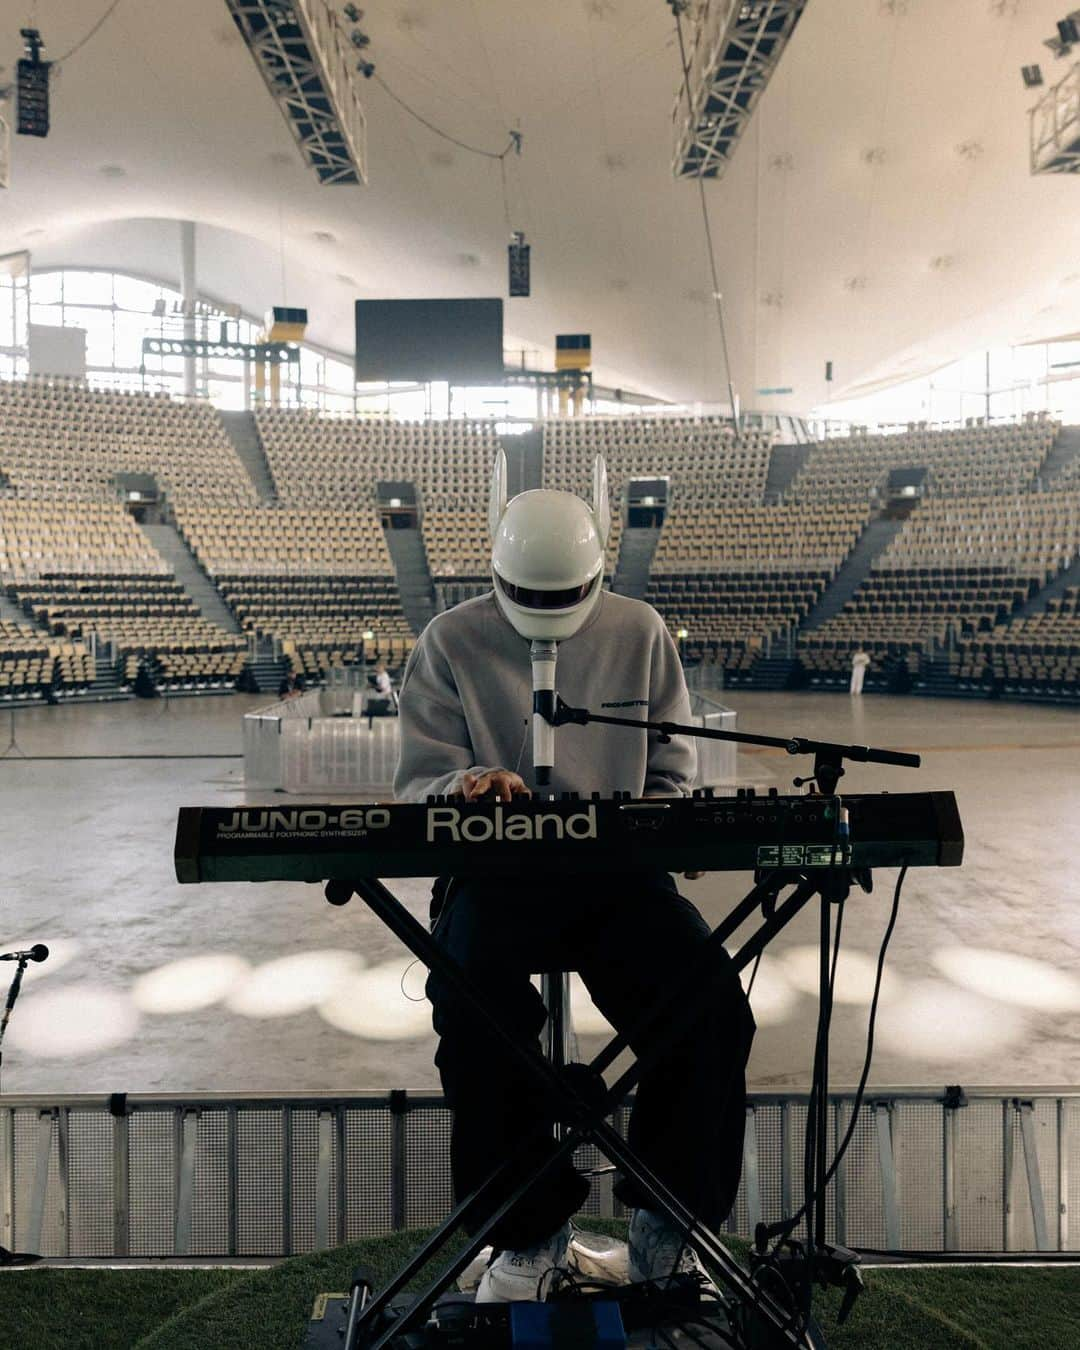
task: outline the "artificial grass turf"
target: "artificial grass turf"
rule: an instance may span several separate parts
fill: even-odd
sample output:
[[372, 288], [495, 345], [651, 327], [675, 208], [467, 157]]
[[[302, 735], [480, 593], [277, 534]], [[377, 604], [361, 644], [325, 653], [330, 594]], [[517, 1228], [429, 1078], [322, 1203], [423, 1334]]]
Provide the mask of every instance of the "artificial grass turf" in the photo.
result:
[[222, 1269], [175, 1269], [101, 1270], [39, 1266], [5, 1271], [0, 1278], [0, 1350], [126, 1350], [156, 1325], [208, 1295], [215, 1294], [251, 1271]]
[[[0, 1350], [91, 1350], [299, 1350], [315, 1294], [347, 1291], [355, 1265], [369, 1266], [378, 1284], [387, 1280], [425, 1235], [414, 1230], [290, 1260], [266, 1271], [204, 1270], [85, 1271], [41, 1269], [7, 1273], [0, 1281]], [[834, 1323], [840, 1295], [833, 1290], [820, 1298], [818, 1315], [830, 1350], [1076, 1350], [1080, 1350], [1080, 1270], [1068, 1268], [1030, 1269], [987, 1267], [975, 1269], [883, 1269], [866, 1273], [868, 1290], [843, 1328]], [[625, 1224], [589, 1221], [589, 1228], [624, 1237]], [[743, 1257], [746, 1245], [731, 1241], [732, 1250]]]
[[[983, 1347], [987, 1350], [1080, 1350], [1080, 1268], [986, 1266], [961, 1268], [881, 1269], [866, 1273], [867, 1291], [844, 1328], [837, 1329], [824, 1309], [820, 1320], [830, 1349], [843, 1350], [846, 1346], [909, 1345]], [[941, 1333], [953, 1339], [915, 1340], [903, 1319], [896, 1322], [892, 1340], [881, 1339], [878, 1322], [891, 1323], [894, 1315], [921, 1316], [930, 1312]], [[839, 1299], [830, 1295], [826, 1305], [834, 1315]]]

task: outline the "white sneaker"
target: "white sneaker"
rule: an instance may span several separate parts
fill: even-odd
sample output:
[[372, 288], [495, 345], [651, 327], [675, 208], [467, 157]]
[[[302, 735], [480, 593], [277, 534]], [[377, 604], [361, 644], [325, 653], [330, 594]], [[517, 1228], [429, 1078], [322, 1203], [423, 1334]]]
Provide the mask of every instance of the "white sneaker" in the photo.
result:
[[557, 1271], [564, 1264], [571, 1235], [571, 1226], [568, 1222], [554, 1234], [534, 1246], [519, 1250], [503, 1250], [485, 1270], [476, 1292], [476, 1303], [495, 1303], [517, 1301], [545, 1301]]
[[700, 1277], [708, 1289], [715, 1289], [715, 1285], [702, 1266], [697, 1254], [686, 1241], [684, 1233], [662, 1217], [649, 1210], [639, 1208], [634, 1210], [628, 1231], [629, 1263], [629, 1278], [632, 1283], [663, 1280], [678, 1274], [692, 1274]]

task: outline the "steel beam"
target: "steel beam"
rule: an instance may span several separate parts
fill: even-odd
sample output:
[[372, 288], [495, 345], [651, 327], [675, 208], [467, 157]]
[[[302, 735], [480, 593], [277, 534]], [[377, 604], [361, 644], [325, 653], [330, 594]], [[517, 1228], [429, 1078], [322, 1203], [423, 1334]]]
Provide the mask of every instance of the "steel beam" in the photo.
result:
[[676, 178], [722, 177], [761, 95], [775, 71], [808, 0], [709, 0], [699, 21], [688, 63], [688, 75], [681, 85], [673, 113], [676, 140], [673, 169]]
[[1080, 173], [1080, 63], [1076, 63], [1059, 83], [1050, 88], [1029, 113], [1030, 169], [1032, 174]]
[[302, 155], [322, 184], [366, 184], [366, 116], [356, 88], [358, 52], [352, 45], [336, 12], [323, 0], [226, 0], [234, 22], [253, 56], [268, 90], [282, 113]]

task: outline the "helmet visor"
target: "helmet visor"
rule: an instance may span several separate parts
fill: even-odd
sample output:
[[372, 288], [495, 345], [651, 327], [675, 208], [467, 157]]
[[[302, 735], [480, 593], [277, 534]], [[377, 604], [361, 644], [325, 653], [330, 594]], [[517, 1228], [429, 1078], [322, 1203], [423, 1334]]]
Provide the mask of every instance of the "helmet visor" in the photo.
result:
[[504, 595], [513, 603], [524, 608], [538, 610], [554, 610], [571, 608], [583, 602], [591, 593], [599, 581], [600, 573], [583, 584], [570, 588], [550, 590], [525, 587], [508, 582], [500, 575], [496, 573], [498, 583]]

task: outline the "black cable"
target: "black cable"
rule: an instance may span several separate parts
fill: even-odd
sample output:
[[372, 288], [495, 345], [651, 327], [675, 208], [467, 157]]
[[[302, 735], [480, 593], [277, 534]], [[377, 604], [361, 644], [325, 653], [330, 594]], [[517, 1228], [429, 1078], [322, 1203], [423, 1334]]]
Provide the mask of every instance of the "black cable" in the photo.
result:
[[[712, 283], [712, 289], [721, 339], [726, 381], [728, 386], [733, 426], [737, 439], [738, 435], [738, 423], [725, 324], [724, 322], [719, 278], [703, 174], [696, 174]], [[682, 6], [672, 3], [678, 41], [684, 88], [688, 111], [692, 104], [689, 81], [689, 67], [682, 25]]]
[[54, 60], [53, 64], [54, 68], [59, 66], [68, 60], [92, 39], [113, 13], [119, 4], [121, 0], [114, 0], [99, 19], [81, 40], [62, 56]]
[[[815, 1244], [815, 1220], [817, 1207], [825, 1203], [825, 1185], [814, 1178], [818, 1144], [818, 1116], [823, 1094], [823, 1063], [830, 1037], [836, 974], [843, 924], [844, 902], [839, 903], [828, 976], [820, 1001], [810, 1095], [808, 1100], [806, 1130], [804, 1136], [804, 1206], [808, 1232], [807, 1243], [808, 1251], [813, 1252]], [[802, 1317], [799, 1334], [806, 1335], [812, 1313], [812, 1281], [808, 1277], [801, 1309]], [[791, 1222], [790, 1233], [798, 1222], [798, 1215]], [[828, 897], [822, 896], [822, 904], [832, 904]]]
[[434, 134], [468, 152], [487, 158], [502, 161], [515, 149], [520, 154], [521, 138], [520, 133], [510, 132], [507, 146], [500, 152], [495, 152], [471, 145], [444, 131], [415, 110], [390, 88], [383, 77], [376, 72], [373, 77], [390, 97], [411, 116]]
[[879, 954], [875, 977], [875, 984], [868, 1021], [867, 1046], [862, 1070], [854, 1101], [851, 1120], [824, 1181], [825, 1186], [831, 1181], [851, 1141], [862, 1105], [872, 1060], [874, 1043], [876, 1019], [886, 954], [898, 916], [901, 890], [909, 865], [905, 863], [900, 870], [894, 890], [893, 904]]
[[[877, 1012], [886, 954], [898, 915], [901, 890], [909, 865], [905, 863], [900, 870], [895, 887], [891, 912], [879, 952], [876, 970], [875, 983], [868, 1020], [867, 1045], [862, 1069], [854, 1101], [851, 1119], [822, 1184], [822, 1189], [831, 1182], [844, 1156], [853, 1136], [862, 1105], [872, 1060]], [[801, 1219], [805, 1211], [805, 1204], [792, 1218], [781, 1240], [787, 1237]]]

